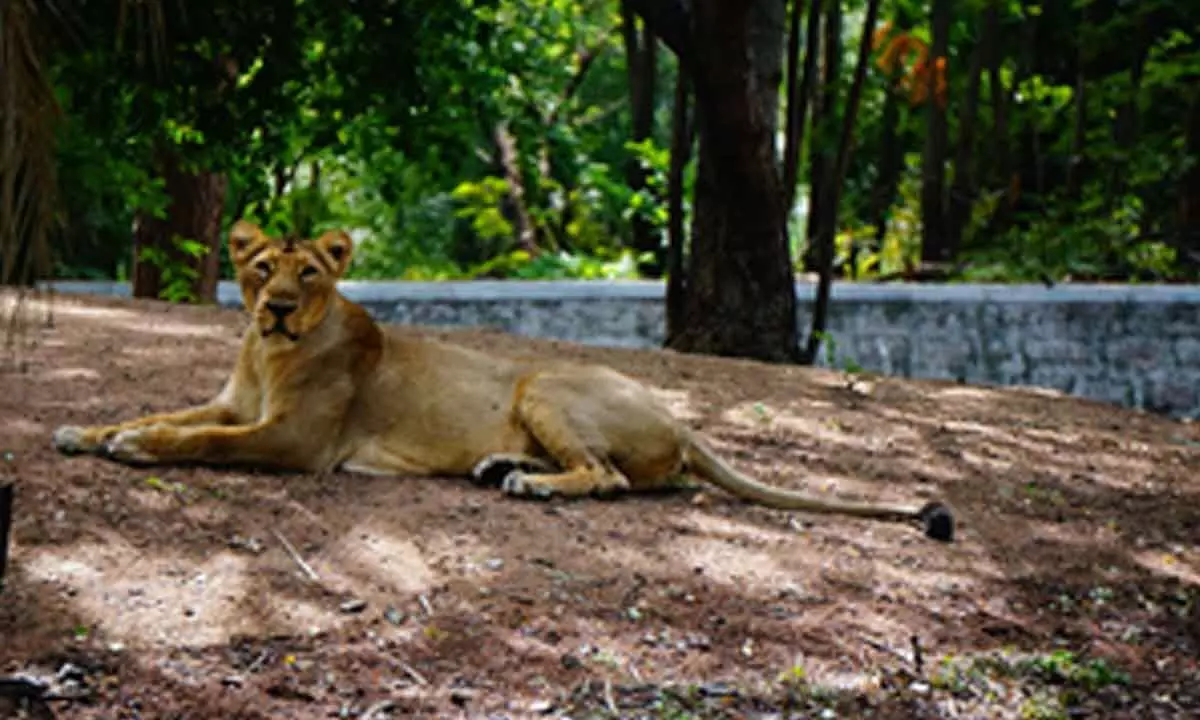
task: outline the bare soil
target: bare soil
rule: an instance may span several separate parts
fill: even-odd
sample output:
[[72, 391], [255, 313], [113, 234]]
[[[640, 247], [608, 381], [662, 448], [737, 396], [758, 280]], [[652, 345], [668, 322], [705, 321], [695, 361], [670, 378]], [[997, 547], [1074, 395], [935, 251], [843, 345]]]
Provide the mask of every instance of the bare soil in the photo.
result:
[[[958, 513], [958, 539], [951, 546], [928, 541], [915, 527], [765, 510], [708, 489], [620, 499], [537, 502], [509, 499], [459, 478], [380, 478], [338, 473], [324, 477], [190, 468], [131, 469], [97, 458], [66, 458], [51, 450], [50, 435], [59, 424], [105, 423], [203, 401], [218, 390], [233, 362], [244, 314], [227, 310], [73, 296], [54, 299], [52, 323], [30, 328], [0, 376], [0, 483], [13, 481], [17, 493], [12, 559], [0, 600], [0, 676], [23, 674], [47, 681], [57, 698], [41, 710], [62, 718], [575, 717], [1193, 717], [1200, 713], [1197, 660], [1200, 640], [1200, 433], [1195, 425], [1031, 389], [1002, 389], [874, 377], [661, 352], [588, 348], [485, 331], [423, 332], [506, 355], [542, 353], [609, 364], [647, 381], [741, 469], [778, 485], [830, 496], [913, 501], [940, 497]], [[0, 718], [37, 705], [5, 698], [0, 685]], [[279, 539], [288, 540], [319, 579], [308, 578]]]

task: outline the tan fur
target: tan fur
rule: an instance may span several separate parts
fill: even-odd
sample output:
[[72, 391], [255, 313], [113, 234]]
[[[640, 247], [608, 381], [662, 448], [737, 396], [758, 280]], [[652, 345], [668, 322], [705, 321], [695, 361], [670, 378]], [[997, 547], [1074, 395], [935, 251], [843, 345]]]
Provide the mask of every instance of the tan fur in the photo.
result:
[[734, 471], [670, 414], [642, 384], [607, 367], [551, 361], [517, 362], [454, 345], [415, 337], [374, 322], [364, 309], [340, 295], [335, 285], [349, 264], [353, 244], [346, 234], [332, 231], [314, 240], [297, 241], [269, 238], [251, 223], [237, 222], [230, 234], [230, 248], [245, 306], [252, 314], [233, 373], [220, 393], [203, 406], [105, 427], [60, 427], [53, 442], [63, 453], [93, 453], [132, 464], [171, 463], [231, 464], [314, 472], [335, 469], [390, 475], [470, 475], [501, 484], [506, 494], [524, 496], [570, 496], [661, 488], [672, 484], [687, 468], [737, 496], [771, 507], [895, 520], [924, 519], [931, 509], [821, 500], [763, 485]]

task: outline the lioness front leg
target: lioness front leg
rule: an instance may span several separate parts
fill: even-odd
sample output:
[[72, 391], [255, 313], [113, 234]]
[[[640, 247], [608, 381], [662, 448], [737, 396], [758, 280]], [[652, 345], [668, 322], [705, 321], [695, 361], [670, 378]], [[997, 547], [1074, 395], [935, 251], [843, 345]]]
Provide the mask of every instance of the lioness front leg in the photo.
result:
[[236, 422], [236, 414], [231, 407], [219, 403], [209, 403], [204, 405], [171, 412], [153, 414], [125, 422], [107, 426], [84, 426], [64, 425], [56, 429], [53, 436], [53, 447], [64, 454], [101, 453], [111, 438], [122, 432], [159, 425], [164, 426], [224, 425]]
[[298, 470], [320, 470], [317, 454], [311, 442], [295, 442], [285, 425], [274, 420], [251, 425], [223, 426], [212, 425], [188, 427], [154, 425], [123, 430], [109, 440], [104, 451], [108, 458], [131, 465], [192, 463], [214, 465], [248, 465]]

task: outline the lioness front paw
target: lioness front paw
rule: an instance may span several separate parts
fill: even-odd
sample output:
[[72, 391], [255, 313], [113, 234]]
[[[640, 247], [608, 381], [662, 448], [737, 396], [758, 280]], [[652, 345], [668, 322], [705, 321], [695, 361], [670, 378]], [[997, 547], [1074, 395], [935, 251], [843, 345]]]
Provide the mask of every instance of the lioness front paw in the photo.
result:
[[536, 480], [534, 476], [530, 476], [519, 470], [514, 470], [506, 475], [501, 484], [501, 491], [510, 496], [542, 500], [551, 498], [554, 494], [553, 488]]
[[59, 452], [66, 455], [72, 455], [96, 452], [101, 449], [102, 445], [89, 439], [87, 429], [79, 426], [65, 425], [57, 428], [53, 433], [52, 442], [54, 448]]
[[120, 432], [113, 436], [106, 444], [104, 448], [104, 455], [109, 459], [131, 465], [141, 465], [153, 463], [157, 458], [145, 448], [147, 437], [157, 428], [151, 427], [126, 430]]

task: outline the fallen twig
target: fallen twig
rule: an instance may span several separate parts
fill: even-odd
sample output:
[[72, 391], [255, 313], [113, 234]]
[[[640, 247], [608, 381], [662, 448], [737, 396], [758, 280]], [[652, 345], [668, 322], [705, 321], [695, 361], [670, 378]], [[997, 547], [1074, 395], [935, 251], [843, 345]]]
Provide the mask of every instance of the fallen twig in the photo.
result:
[[429, 684], [426, 678], [422, 675], [414, 668], [407, 663], [401, 662], [400, 665], [401, 669], [418, 684], [425, 686]]
[[307, 564], [294, 547], [278, 530], [272, 529], [272, 533], [281, 544], [292, 559], [309, 578], [314, 582], [321, 582], [318, 574]]
[[253, 673], [261, 669], [270, 658], [271, 654], [270, 650], [263, 650], [257, 657], [248, 667], [246, 673]]
[[882, 642], [873, 639], [867, 636], [863, 635], [860, 637], [863, 642], [874, 649], [893, 655], [906, 663], [912, 664], [912, 659], [907, 656], [902, 652]]
[[612, 683], [610, 679], [606, 679], [604, 685], [604, 699], [609, 711], [615, 715], [619, 715], [619, 709], [614, 699]]
[[923, 675], [923, 657], [919, 639], [916, 635], [912, 635], [910, 639], [913, 652], [913, 661], [917, 675]]
[[369, 707], [361, 716], [362, 720], [374, 720], [395, 709], [396, 703], [391, 700], [383, 700]]

